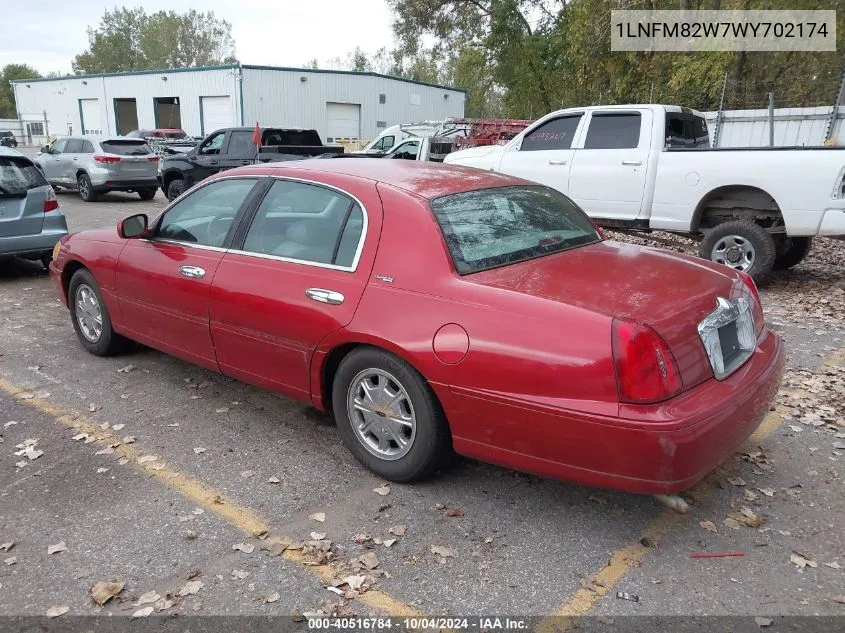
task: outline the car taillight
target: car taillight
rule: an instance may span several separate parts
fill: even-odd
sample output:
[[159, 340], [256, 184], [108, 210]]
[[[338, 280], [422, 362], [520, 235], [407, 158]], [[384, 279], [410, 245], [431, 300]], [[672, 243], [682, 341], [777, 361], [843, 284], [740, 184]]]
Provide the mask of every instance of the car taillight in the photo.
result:
[[148, 160], [151, 162], [158, 162], [160, 159], [160, 157], [156, 155], [151, 155], [153, 156], [148, 156]]
[[51, 188], [47, 195], [43, 205], [43, 212], [46, 213], [59, 209], [59, 203], [54, 192]]
[[654, 403], [668, 399], [682, 390], [682, 381], [673, 356], [664, 340], [651, 328], [644, 324], [614, 317], [612, 328], [612, 346], [619, 400], [626, 403], [641, 404]]
[[96, 155], [94, 157], [94, 161], [101, 163], [117, 163], [122, 159], [118, 156]]
[[755, 329], [755, 336], [759, 336], [764, 326], [764, 319], [761, 302], [758, 289], [752, 277], [742, 271], [738, 271], [742, 281], [749, 293], [752, 306], [752, 313]]

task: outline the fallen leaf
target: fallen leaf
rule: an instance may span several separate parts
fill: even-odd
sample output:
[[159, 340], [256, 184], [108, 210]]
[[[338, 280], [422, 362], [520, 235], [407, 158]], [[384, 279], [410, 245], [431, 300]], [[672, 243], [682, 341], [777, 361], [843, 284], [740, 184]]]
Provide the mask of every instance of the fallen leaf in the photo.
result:
[[487, 544], [493, 543], [494, 539], [493, 537], [486, 537], [483, 541]]
[[10, 541], [0, 544], [0, 551], [8, 552], [10, 550], [14, 547], [15, 543], [14, 541]]
[[52, 393], [45, 391], [43, 391], [36, 394], [36, 397], [40, 399], [46, 399], [50, 397]]
[[117, 431], [118, 431], [122, 430], [125, 426], [125, 424], [116, 424], [112, 426], [112, 430]]
[[134, 612], [131, 617], [133, 618], [141, 618], [150, 616], [154, 610], [154, 606], [147, 606], [149, 607], [144, 607]]
[[73, 440], [77, 441], [82, 440], [88, 438], [88, 434], [84, 433], [80, 433], [72, 437]]
[[98, 411], [103, 408], [102, 407], [94, 403], [90, 403], [88, 407], [89, 412], [94, 412]]
[[225, 413], [229, 411], [229, 408], [227, 407], [220, 407], [215, 410], [216, 413]]
[[98, 425], [101, 430], [108, 430], [110, 426], [110, 424], [109, 422], [105, 422]]
[[99, 581], [91, 588], [90, 592], [93, 599], [98, 605], [103, 605], [122, 591], [125, 583], [116, 581]]
[[450, 548], [442, 546], [434, 545], [430, 545], [430, 551], [436, 555], [443, 557], [441, 558], [456, 557], [458, 552]]
[[127, 458], [122, 458], [118, 460], [118, 464], [122, 466], [122, 465], [126, 465], [130, 460]]
[[198, 536], [196, 532], [192, 530], [189, 530], [185, 533], [184, 538], [188, 540], [195, 540]]
[[310, 535], [312, 540], [318, 541], [326, 538], [326, 533], [311, 532]]
[[278, 484], [281, 483], [280, 481], [277, 477], [273, 476], [272, 476], [268, 478], [268, 483], [274, 484]]
[[387, 496], [390, 492], [390, 485], [391, 484], [387, 483], [379, 487], [373, 489], [374, 492], [381, 496]]
[[197, 580], [187, 582], [184, 586], [179, 589], [178, 595], [182, 597], [195, 594], [204, 587], [204, 582]]
[[59, 605], [55, 606], [48, 608], [45, 614], [47, 618], [53, 618], [58, 617], [68, 612], [71, 608], [67, 605]]
[[776, 493], [777, 492], [773, 489], [769, 488], [758, 488], [758, 491], [768, 497], [773, 497]]
[[309, 519], [319, 522], [324, 522], [327, 515], [323, 512], [317, 512], [319, 513], [314, 513], [309, 516]]
[[723, 522], [724, 525], [732, 529], [740, 529], [741, 525], [738, 521], [728, 516]]
[[135, 436], [124, 436], [126, 437], [122, 438], [122, 443], [126, 444], [130, 444], [135, 443], [136, 439]]
[[11, 426], [19, 424], [18, 423], [18, 422], [14, 420], [12, 420], [5, 423], [4, 424], [4, 428], [7, 428]]
[[280, 594], [276, 592], [274, 592], [264, 598], [264, 602], [267, 603], [272, 603], [277, 602], [280, 598]]
[[109, 471], [109, 469], [107, 468], [102, 467], [98, 468], [96, 472], [99, 474], [105, 473]]
[[383, 545], [389, 548], [390, 547], [397, 542], [397, 539], [387, 539], [383, 541]]
[[450, 517], [463, 517], [464, 513], [461, 509], [457, 508], [450, 508], [446, 510], [446, 515]]
[[48, 555], [65, 551], [67, 551], [66, 545], [64, 541], [60, 541], [59, 543], [52, 545], [48, 546], [47, 551]]
[[255, 548], [255, 546], [251, 544], [239, 543], [232, 546], [233, 551], [240, 551], [249, 554], [253, 552]]
[[804, 568], [808, 566], [812, 568], [816, 568], [818, 566], [817, 562], [812, 560], [797, 552], [793, 552], [790, 556], [790, 561], [800, 568]]
[[757, 625], [762, 628], [768, 627], [772, 624], [773, 620], [770, 618], [759, 617], [755, 617], [754, 620]]
[[206, 452], [206, 448], [200, 447], [195, 447], [194, 449], [193, 447], [193, 452], [198, 455]]
[[255, 472], [252, 470], [247, 470], [240, 473], [241, 477], [246, 478], [250, 478], [254, 476]]
[[740, 510], [741, 515], [744, 517], [743, 522], [750, 527], [754, 527], [754, 528], [762, 526], [766, 520], [758, 516], [750, 509], [744, 506]]
[[154, 606], [156, 611], [160, 611], [165, 610], [170, 608], [176, 604], [176, 600], [172, 599], [162, 598], [155, 602]]
[[13, 565], [17, 563], [17, 559], [16, 556], [6, 558], [3, 562], [8, 566], [9, 566]]
[[232, 570], [232, 580], [242, 580], [247, 578], [251, 573], [243, 570]]
[[96, 451], [95, 455], [105, 455], [112, 454], [114, 453], [114, 449], [109, 447]]
[[373, 552], [368, 552], [368, 553], [361, 555], [358, 559], [364, 566], [371, 570], [377, 568], [380, 563], [378, 556]]
[[158, 457], [153, 455], [146, 455], [139, 458], [138, 458], [137, 462], [140, 464], [156, 461], [158, 460]]
[[839, 570], [839, 569], [843, 569], [842, 568], [837, 561], [832, 561], [834, 562], [824, 563], [826, 567]]
[[159, 594], [154, 590], [145, 593], [141, 595], [133, 605], [134, 606], [139, 606], [150, 603], [154, 603], [160, 599]]
[[834, 596], [830, 599], [838, 603], [845, 604], [845, 595], [842, 595], [838, 596]]
[[274, 543], [269, 547], [269, 552], [270, 556], [279, 556], [287, 549], [287, 545], [284, 543]]
[[701, 527], [713, 533], [717, 533], [717, 528], [715, 524], [713, 522], [709, 521], [702, 521], [698, 523]]
[[396, 536], [400, 536], [400, 537], [405, 535], [407, 529], [407, 525], [403, 524], [399, 524], [389, 528], [388, 532]]
[[120, 373], [128, 373], [132, 372], [135, 368], [135, 366], [131, 364], [129, 364], [117, 370], [119, 374]]
[[747, 484], [746, 483], [741, 477], [737, 476], [736, 477], [732, 477], [728, 479], [728, 482], [735, 486], [740, 487], [744, 486]]
[[366, 580], [366, 576], [362, 575], [351, 575], [343, 578], [343, 583], [348, 585], [351, 589], [356, 591], [360, 589], [363, 585]]

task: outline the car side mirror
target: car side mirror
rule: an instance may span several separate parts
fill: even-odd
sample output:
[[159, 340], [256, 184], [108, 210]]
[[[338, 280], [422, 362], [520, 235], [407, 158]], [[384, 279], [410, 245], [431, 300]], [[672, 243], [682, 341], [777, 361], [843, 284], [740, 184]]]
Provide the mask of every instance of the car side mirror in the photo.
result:
[[45, 153], [50, 153], [50, 147], [46, 145], [40, 148], [40, 152]]
[[118, 233], [121, 238], [126, 239], [131, 239], [143, 237], [148, 232], [148, 216], [145, 214], [137, 214], [128, 217], [120, 221], [118, 225]]

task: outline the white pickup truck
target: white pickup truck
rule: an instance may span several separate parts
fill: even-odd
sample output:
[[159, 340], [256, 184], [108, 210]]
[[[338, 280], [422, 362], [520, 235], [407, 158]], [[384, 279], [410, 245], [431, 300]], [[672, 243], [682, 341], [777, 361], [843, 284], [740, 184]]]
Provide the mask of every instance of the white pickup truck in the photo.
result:
[[636, 230], [662, 230], [685, 234], [700, 239], [700, 256], [744, 271], [760, 280], [773, 269], [787, 269], [801, 262], [809, 251], [813, 235], [845, 237], [845, 152], [835, 147], [710, 149], [706, 122], [701, 114], [686, 108], [661, 105], [624, 105], [564, 109], [544, 116], [504, 146], [478, 147], [451, 153], [444, 162], [511, 174], [547, 185], [573, 198], [599, 225]]

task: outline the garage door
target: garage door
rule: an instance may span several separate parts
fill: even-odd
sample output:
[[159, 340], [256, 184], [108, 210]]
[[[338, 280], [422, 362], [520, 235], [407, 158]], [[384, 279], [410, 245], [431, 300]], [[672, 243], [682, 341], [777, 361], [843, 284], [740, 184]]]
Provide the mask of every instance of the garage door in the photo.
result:
[[96, 135], [103, 134], [103, 130], [100, 115], [100, 109], [98, 99], [80, 99], [79, 102], [80, 107], [81, 125], [84, 134], [94, 134]]
[[327, 102], [327, 125], [326, 142], [336, 142], [341, 139], [359, 139], [360, 135], [360, 104], [335, 103]]
[[200, 98], [201, 106], [202, 135], [204, 136], [222, 128], [230, 127], [234, 124], [234, 120], [230, 97], [228, 96], [209, 96]]

